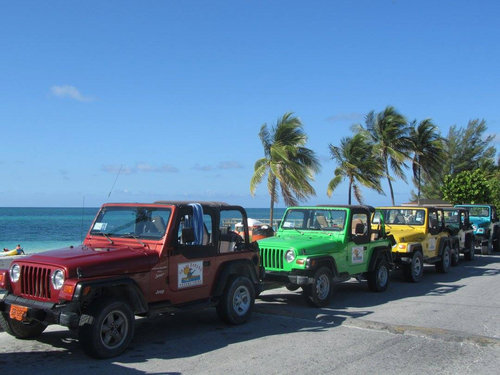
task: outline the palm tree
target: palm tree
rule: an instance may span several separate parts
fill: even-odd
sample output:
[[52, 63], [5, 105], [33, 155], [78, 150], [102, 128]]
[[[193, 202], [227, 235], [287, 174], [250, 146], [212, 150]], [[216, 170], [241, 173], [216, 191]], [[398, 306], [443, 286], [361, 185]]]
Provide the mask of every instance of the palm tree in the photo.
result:
[[253, 175], [250, 182], [250, 191], [253, 196], [257, 186], [267, 174], [267, 186], [270, 197], [270, 223], [273, 223], [274, 204], [278, 202], [278, 186], [286, 206], [296, 205], [300, 201], [316, 193], [309, 181], [313, 180], [314, 174], [320, 170], [320, 164], [313, 151], [305, 147], [307, 137], [303, 130], [302, 122], [289, 111], [278, 119], [276, 124], [269, 132], [267, 124], [262, 125], [259, 133], [259, 137], [264, 148], [264, 157], [256, 161]]
[[393, 179], [390, 174], [391, 171], [398, 177], [406, 182], [406, 177], [403, 170], [406, 166], [405, 161], [409, 158], [410, 142], [408, 136], [408, 127], [406, 118], [395, 110], [393, 106], [387, 106], [384, 111], [377, 114], [373, 111], [367, 114], [365, 121], [366, 129], [360, 128], [368, 133], [374, 146], [374, 153], [380, 156], [383, 164], [384, 173], [389, 185], [392, 203], [395, 206], [394, 194], [392, 184]]
[[359, 184], [363, 185], [380, 193], [383, 193], [380, 184], [380, 179], [383, 175], [383, 171], [380, 161], [377, 157], [372, 157], [373, 146], [367, 141], [365, 133], [359, 133], [351, 137], [346, 137], [342, 139], [339, 147], [329, 144], [331, 158], [336, 161], [338, 165], [334, 172], [335, 177], [328, 183], [327, 194], [329, 198], [335, 189], [346, 177], [349, 181], [348, 204], [351, 205], [351, 190], [354, 190], [354, 195], [359, 204], [362, 204], [362, 197]]
[[420, 204], [420, 199], [422, 175], [426, 180], [435, 176], [441, 171], [444, 160], [444, 139], [440, 136], [439, 131], [437, 126], [433, 124], [431, 119], [425, 119], [417, 125], [416, 120], [411, 123], [410, 133], [411, 149], [413, 155], [412, 162], [412, 166], [414, 181], [417, 186], [418, 191], [417, 196], [417, 203]]

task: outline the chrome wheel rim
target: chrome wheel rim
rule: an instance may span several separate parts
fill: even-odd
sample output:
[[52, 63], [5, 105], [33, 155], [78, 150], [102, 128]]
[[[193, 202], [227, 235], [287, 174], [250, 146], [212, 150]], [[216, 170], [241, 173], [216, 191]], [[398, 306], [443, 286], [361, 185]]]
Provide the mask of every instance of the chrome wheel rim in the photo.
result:
[[448, 267], [450, 263], [450, 251], [445, 249], [443, 256], [443, 263], [445, 268], [449, 268]]
[[251, 302], [250, 292], [247, 287], [243, 286], [239, 286], [236, 290], [233, 297], [233, 309], [238, 316], [242, 316], [246, 314], [250, 308]]
[[378, 281], [379, 285], [380, 286], [382, 287], [386, 285], [388, 278], [388, 271], [386, 267], [385, 266], [381, 266], [378, 271], [377, 276]]
[[419, 276], [421, 274], [422, 270], [422, 265], [421, 261], [419, 257], [415, 257], [413, 267], [415, 276]]
[[330, 289], [330, 281], [327, 275], [325, 274], [321, 274], [318, 278], [316, 282], [316, 292], [318, 299], [322, 300], [326, 299], [329, 293]]
[[100, 333], [101, 331], [101, 341], [104, 346], [108, 349], [114, 349], [121, 346], [126, 339], [129, 329], [129, 324], [125, 314], [119, 310], [114, 310], [109, 313], [105, 318], [102, 323]]

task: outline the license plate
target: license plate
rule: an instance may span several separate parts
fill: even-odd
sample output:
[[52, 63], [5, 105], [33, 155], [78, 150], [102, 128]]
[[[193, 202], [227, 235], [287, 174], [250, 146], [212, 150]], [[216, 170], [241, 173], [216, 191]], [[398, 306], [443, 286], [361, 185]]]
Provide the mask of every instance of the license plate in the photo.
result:
[[28, 311], [28, 307], [21, 306], [17, 305], [11, 305], [10, 310], [10, 318], [16, 320], [20, 321], [24, 320]]

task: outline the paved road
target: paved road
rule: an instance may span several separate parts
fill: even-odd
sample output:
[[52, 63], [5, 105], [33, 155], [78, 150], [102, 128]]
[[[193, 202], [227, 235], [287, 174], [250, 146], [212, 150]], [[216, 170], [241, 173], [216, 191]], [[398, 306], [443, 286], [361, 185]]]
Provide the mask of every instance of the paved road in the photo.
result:
[[412, 285], [403, 281], [400, 274], [394, 272], [391, 287], [385, 294], [369, 293], [365, 283], [351, 282], [343, 284], [337, 288], [334, 301], [328, 308], [318, 309], [308, 307], [298, 292], [290, 292], [283, 288], [265, 291], [256, 305], [255, 313], [248, 325], [229, 327], [219, 321], [213, 309], [202, 312], [160, 317], [150, 320], [137, 320], [136, 336], [130, 349], [123, 355], [115, 359], [96, 361], [84, 356], [75, 337], [60, 327], [49, 327], [38, 341], [19, 341], [0, 331], [0, 374], [72, 374], [202, 374], [238, 373], [243, 374], [319, 374], [339, 372], [343, 374], [385, 373], [390, 374], [497, 374], [500, 367], [500, 255], [480, 256], [473, 262], [462, 262], [445, 275], [436, 273], [433, 266], [426, 266], [423, 282]]

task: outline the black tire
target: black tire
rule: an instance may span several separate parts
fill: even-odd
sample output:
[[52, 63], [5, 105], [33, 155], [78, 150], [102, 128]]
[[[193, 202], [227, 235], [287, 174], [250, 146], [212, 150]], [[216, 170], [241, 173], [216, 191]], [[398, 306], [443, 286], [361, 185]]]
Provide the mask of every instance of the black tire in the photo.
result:
[[319, 307], [324, 307], [329, 305], [333, 292], [332, 277], [332, 273], [329, 268], [325, 267], [321, 267], [314, 273], [313, 280], [313, 284], [303, 288], [304, 294], [306, 301], [314, 306]]
[[135, 329], [134, 322], [134, 314], [128, 304], [123, 301], [115, 299], [108, 300], [100, 299], [91, 303], [86, 314], [87, 316], [86, 322], [80, 326], [78, 331], [80, 344], [85, 352], [90, 356], [96, 358], [108, 358], [116, 356], [125, 351], [133, 338]]
[[367, 276], [368, 284], [370, 290], [376, 292], [383, 292], [388, 288], [390, 280], [390, 273], [388, 264], [385, 258], [380, 258], [377, 262], [373, 271], [369, 272]]
[[459, 244], [457, 243], [455, 243], [455, 245], [453, 249], [451, 251], [451, 266], [457, 266], [459, 262], [460, 258]]
[[490, 255], [491, 253], [491, 246], [490, 248], [489, 243], [485, 244], [487, 245], [481, 244], [481, 254], [484, 255]]
[[229, 279], [224, 291], [223, 295], [216, 308], [219, 316], [222, 320], [229, 324], [236, 325], [244, 323], [250, 318], [255, 301], [255, 289], [253, 284], [249, 278], [245, 276], [237, 276]]
[[500, 228], [497, 228], [496, 232], [496, 236], [495, 234], [492, 241], [493, 251], [495, 252], [499, 252], [500, 250]]
[[416, 283], [420, 281], [423, 276], [424, 266], [422, 252], [418, 250], [413, 253], [412, 258], [410, 264], [405, 264], [403, 268], [403, 272], [406, 279], [408, 281]]
[[286, 289], [290, 291], [295, 291], [299, 289], [301, 287], [298, 285], [289, 283], [285, 285]]
[[441, 260], [435, 265], [437, 271], [441, 273], [447, 273], [449, 270], [451, 263], [451, 253], [450, 248], [446, 245], [441, 256]]
[[19, 339], [30, 339], [35, 338], [41, 335], [46, 328], [48, 326], [38, 321], [24, 322], [14, 320], [10, 318], [8, 313], [2, 312], [0, 315], [0, 325], [4, 331], [13, 336]]
[[469, 251], [466, 253], [464, 255], [465, 260], [470, 261], [474, 260], [475, 258], [475, 250], [474, 241], [471, 239], [469, 239], [468, 244]]

